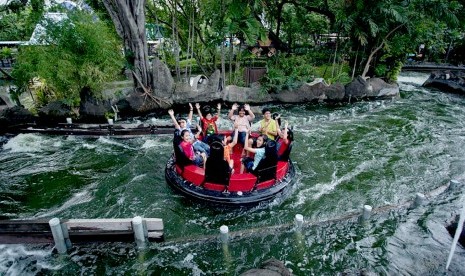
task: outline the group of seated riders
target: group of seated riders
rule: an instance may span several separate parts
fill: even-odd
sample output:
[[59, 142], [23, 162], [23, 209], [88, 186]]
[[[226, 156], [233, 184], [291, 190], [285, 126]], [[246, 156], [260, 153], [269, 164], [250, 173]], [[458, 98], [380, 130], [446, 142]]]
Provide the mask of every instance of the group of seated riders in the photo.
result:
[[[201, 122], [197, 125], [197, 131], [193, 132], [191, 128], [194, 107], [189, 103], [190, 111], [187, 118], [175, 118], [173, 109], [168, 111], [175, 127], [175, 132], [173, 143], [177, 164], [181, 166], [192, 164], [210, 171], [226, 171], [230, 174], [234, 173], [234, 161], [231, 157], [235, 145], [240, 144], [243, 148], [240, 173], [249, 172], [255, 175], [267, 168], [276, 168], [277, 161], [287, 161], [292, 148], [293, 134], [292, 130], [287, 127], [289, 122], [285, 121], [283, 130], [280, 126], [280, 116], [276, 114], [272, 115], [268, 107], [262, 110], [263, 118], [260, 122], [259, 134], [251, 134], [251, 124], [256, 117], [248, 104], [240, 105], [234, 103], [227, 117], [233, 122], [234, 128], [230, 135], [218, 134], [217, 122], [220, 118], [221, 104], [217, 104], [217, 113], [213, 115], [213, 111], [207, 107], [201, 110], [199, 103], [194, 104]], [[213, 182], [224, 182], [224, 179], [209, 179]]]

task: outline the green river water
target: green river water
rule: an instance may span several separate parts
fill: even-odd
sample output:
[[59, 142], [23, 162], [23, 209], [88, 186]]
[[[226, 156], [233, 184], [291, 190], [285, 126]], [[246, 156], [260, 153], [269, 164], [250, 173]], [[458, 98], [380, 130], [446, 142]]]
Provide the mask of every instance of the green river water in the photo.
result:
[[[441, 189], [452, 179], [465, 180], [465, 97], [420, 87], [428, 75], [416, 73], [404, 73], [399, 79], [401, 94], [399, 98], [383, 101], [354, 103], [333, 107], [322, 105], [274, 105], [271, 110], [279, 112], [294, 128], [296, 142], [291, 157], [295, 164], [297, 173], [296, 183], [286, 196], [282, 196], [269, 203], [246, 209], [219, 209], [191, 201], [176, 193], [165, 182], [164, 169], [171, 152], [171, 135], [145, 136], [126, 140], [103, 137], [98, 139], [22, 134], [12, 138], [0, 148], [0, 217], [13, 219], [62, 218], [131, 218], [135, 216], [162, 218], [165, 226], [165, 243], [150, 243], [145, 249], [137, 249], [134, 244], [110, 243], [75, 245], [65, 256], [53, 253], [53, 245], [0, 245], [0, 275], [238, 275], [270, 258], [280, 259], [295, 275], [358, 275], [361, 270], [378, 275], [465, 275], [465, 249], [458, 245], [447, 274], [445, 268], [452, 240], [445, 227], [461, 210], [465, 186], [457, 190]], [[361, 224], [353, 214], [358, 213], [366, 203], [376, 210], [369, 221]], [[427, 204], [416, 209], [408, 208], [416, 193], [427, 194]], [[220, 225], [228, 225], [231, 236], [229, 243], [221, 243], [218, 236]], [[291, 226], [296, 213], [304, 216], [305, 224], [299, 232]], [[158, 124], [169, 124], [169, 116], [155, 119]], [[228, 121], [222, 126], [230, 127]]]

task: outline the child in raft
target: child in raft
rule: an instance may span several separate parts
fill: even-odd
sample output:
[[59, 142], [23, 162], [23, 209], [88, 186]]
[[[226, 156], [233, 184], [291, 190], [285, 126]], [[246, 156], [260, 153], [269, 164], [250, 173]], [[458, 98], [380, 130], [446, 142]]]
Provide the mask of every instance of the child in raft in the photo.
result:
[[[259, 163], [263, 158], [265, 154], [265, 146], [268, 139], [267, 135], [263, 134], [259, 136], [258, 136], [256, 140], [256, 148], [252, 148], [247, 142], [244, 146], [244, 150], [251, 153], [255, 153], [254, 158], [247, 156], [243, 158], [242, 157], [242, 161], [240, 173], [243, 174], [246, 168], [248, 172], [254, 172], [254, 171], [257, 167]], [[249, 138], [250, 127], [248, 127], [247, 130], [245, 138], [248, 142]]]
[[208, 144], [211, 140], [211, 137], [219, 132], [218, 131], [218, 130], [216, 122], [218, 121], [220, 112], [221, 110], [221, 105], [219, 102], [217, 105], [217, 113], [213, 117], [210, 109], [205, 110], [205, 115], [204, 117], [200, 109], [200, 104], [196, 102], [195, 106], [196, 108], [201, 121], [202, 125], [203, 143], [204, 142]]
[[198, 134], [194, 135], [192, 132], [191, 128], [191, 124], [193, 113], [193, 107], [191, 103], [189, 103], [190, 111], [187, 119], [183, 118], [176, 119], [174, 115], [174, 111], [172, 109], [168, 110], [168, 114], [169, 114], [173, 122], [175, 128], [178, 134], [181, 135], [182, 130], [187, 130], [190, 134], [193, 146], [196, 151], [203, 152], [208, 156], [210, 150], [209, 145], [197, 139]]
[[205, 167], [207, 156], [205, 152], [194, 151], [193, 142], [190, 134], [188, 130], [186, 129], [185, 129], [181, 131], [181, 136], [182, 140], [180, 143], [180, 145], [186, 157], [193, 162], [193, 164], [199, 167]]
[[230, 137], [225, 136], [227, 135], [219, 134], [217, 137], [218, 140], [222, 142], [224, 149], [224, 158], [228, 163], [231, 169], [231, 173], [234, 173], [234, 161], [231, 157], [231, 155], [233, 151], [233, 147], [237, 144], [238, 138], [238, 125], [234, 123], [234, 136], [233, 141], [228, 143]]

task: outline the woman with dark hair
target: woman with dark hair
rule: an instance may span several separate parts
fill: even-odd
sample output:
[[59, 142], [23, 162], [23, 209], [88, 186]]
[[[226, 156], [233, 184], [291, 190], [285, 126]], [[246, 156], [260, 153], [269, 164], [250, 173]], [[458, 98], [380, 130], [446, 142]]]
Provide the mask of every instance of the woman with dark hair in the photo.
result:
[[285, 121], [283, 131], [279, 130], [278, 133], [279, 134], [277, 140], [277, 151], [278, 159], [282, 161], [287, 161], [292, 147], [293, 137], [293, 131], [288, 128], [288, 123], [289, 122]]
[[[246, 168], [248, 172], [252, 172], [256, 169], [260, 161], [261, 161], [265, 154], [265, 146], [268, 139], [266, 135], [260, 135], [256, 140], [256, 146], [258, 147], [254, 148], [250, 147], [248, 143], [247, 142], [244, 146], [244, 150], [251, 153], [255, 153], [254, 158], [248, 157], [244, 157], [242, 160], [241, 168], [240, 173], [243, 173]], [[249, 135], [249, 127], [245, 137], [246, 141], [248, 141]]]
[[227, 185], [229, 183], [230, 175], [232, 170], [226, 160], [224, 160], [224, 149], [222, 143], [218, 141], [213, 141], [210, 147], [211, 151], [210, 155], [206, 161], [205, 170], [205, 182], [210, 182], [214, 183]]
[[205, 153], [206, 152], [195, 152], [193, 147], [191, 138], [190, 133], [188, 130], [185, 129], [181, 131], [181, 137], [182, 141], [180, 142], [180, 146], [185, 156], [190, 160], [197, 166], [201, 167], [205, 167], [206, 157], [207, 157]]
[[266, 143], [265, 148], [265, 152], [264, 156], [255, 169], [252, 173], [258, 177], [258, 182], [274, 179], [276, 178], [276, 173], [278, 160], [277, 149], [277, 144], [275, 140], [269, 139]]
[[[234, 122], [234, 124], [237, 124], [238, 128], [238, 142], [243, 145], [244, 145], [247, 140], [245, 138], [247, 130], [250, 126], [250, 123], [254, 120], [255, 116], [250, 107], [248, 104], [238, 106], [237, 103], [234, 103], [230, 111], [229, 110], [228, 118]], [[237, 109], [238, 113], [238, 115], [234, 114]], [[232, 139], [234, 134], [235, 133], [231, 134]]]

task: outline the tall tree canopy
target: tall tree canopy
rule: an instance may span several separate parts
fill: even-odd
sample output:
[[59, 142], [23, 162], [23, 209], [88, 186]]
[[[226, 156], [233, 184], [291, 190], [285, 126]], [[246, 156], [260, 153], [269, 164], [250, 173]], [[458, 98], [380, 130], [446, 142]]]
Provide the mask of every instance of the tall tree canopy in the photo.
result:
[[36, 104], [40, 106], [52, 100], [60, 100], [72, 107], [79, 106], [80, 98], [80, 93], [83, 89], [91, 91], [98, 98], [105, 83], [115, 79], [122, 66], [122, 57], [120, 51], [121, 45], [114, 33], [104, 22], [97, 20], [91, 15], [84, 12], [73, 12], [68, 14], [68, 18], [58, 22], [51, 20], [42, 23], [46, 25], [45, 32], [39, 39], [40, 45], [33, 45], [21, 46], [12, 74], [18, 87], [24, 90], [28, 88], [31, 82], [39, 85]]

